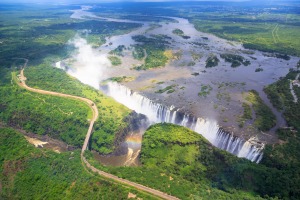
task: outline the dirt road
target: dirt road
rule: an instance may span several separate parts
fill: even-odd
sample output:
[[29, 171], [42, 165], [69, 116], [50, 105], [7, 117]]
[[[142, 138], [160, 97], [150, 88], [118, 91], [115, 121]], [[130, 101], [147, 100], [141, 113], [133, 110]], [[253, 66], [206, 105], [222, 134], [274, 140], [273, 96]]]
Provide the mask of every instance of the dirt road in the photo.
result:
[[120, 183], [127, 185], [154, 195], [155, 196], [165, 199], [175, 200], [179, 199], [177, 198], [169, 195], [160, 191], [144, 186], [140, 184], [129, 181], [125, 179], [120, 178], [116, 176], [100, 170], [94, 167], [85, 159], [84, 155], [84, 151], [86, 150], [90, 137], [92, 133], [93, 126], [98, 117], [98, 110], [94, 102], [86, 98], [71, 95], [55, 92], [43, 90], [32, 88], [26, 85], [26, 78], [24, 75], [24, 69], [26, 68], [28, 61], [27, 59], [23, 59], [26, 61], [21, 71], [20, 72], [18, 85], [30, 91], [42, 94], [50, 95], [68, 98], [75, 99], [79, 100], [85, 103], [92, 109], [93, 113], [92, 119], [90, 120], [90, 124], [88, 129], [84, 143], [82, 147], [81, 154], [81, 159], [90, 170], [102, 176]]

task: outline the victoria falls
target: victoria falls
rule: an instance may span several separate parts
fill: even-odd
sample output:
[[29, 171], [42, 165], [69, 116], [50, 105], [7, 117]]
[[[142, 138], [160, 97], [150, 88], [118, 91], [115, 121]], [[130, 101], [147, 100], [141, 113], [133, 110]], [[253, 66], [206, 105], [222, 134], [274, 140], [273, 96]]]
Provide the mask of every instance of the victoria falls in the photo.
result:
[[300, 138], [300, 77], [300, 4], [296, 1], [142, 1], [67, 1], [56, 2], [37, 0], [26, 1], [21, 0], [5, 1], [0, 5], [0, 75], [0, 199], [300, 199]]

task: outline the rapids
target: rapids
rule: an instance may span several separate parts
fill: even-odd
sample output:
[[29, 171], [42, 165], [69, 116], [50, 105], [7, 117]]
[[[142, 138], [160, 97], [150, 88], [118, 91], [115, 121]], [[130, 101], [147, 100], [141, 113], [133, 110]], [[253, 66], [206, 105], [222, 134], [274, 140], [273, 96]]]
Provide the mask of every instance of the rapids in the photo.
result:
[[217, 122], [211, 119], [207, 119], [197, 118], [181, 111], [173, 106], [169, 107], [164, 106], [149, 99], [135, 92], [124, 86], [114, 82], [110, 82], [102, 88], [106, 94], [114, 98], [118, 102], [139, 113], [146, 115], [149, 119], [151, 124], [160, 123], [164, 122], [169, 123], [180, 125], [188, 128], [202, 135], [215, 146], [219, 148], [227, 151], [239, 157], [243, 157], [254, 162], [258, 162], [262, 159], [263, 153], [264, 144], [260, 143], [253, 137], [248, 140], [244, 140], [235, 136], [232, 134], [227, 132], [220, 128]]
[[[240, 131], [234, 133], [223, 130], [224, 124], [221, 119], [213, 116], [217, 110], [212, 108], [213, 104], [219, 103], [224, 109], [224, 113], [229, 119], [231, 124], [235, 125], [235, 120], [240, 110], [240, 103], [243, 99], [242, 92], [254, 89], [258, 91], [264, 102], [268, 102], [266, 95], [262, 95], [264, 87], [288, 72], [289, 68], [297, 62], [298, 58], [292, 56], [290, 61], [285, 61], [266, 55], [262, 52], [253, 50], [249, 56], [248, 50], [244, 49], [241, 43], [229, 41], [215, 36], [197, 31], [193, 25], [186, 19], [173, 17], [174, 23], [159, 23], [159, 28], [151, 29], [150, 23], [146, 22], [107, 18], [101, 17], [88, 11], [91, 7], [83, 7], [78, 10], [73, 10], [72, 19], [91, 19], [130, 23], [140, 23], [141, 27], [126, 34], [107, 37], [106, 43], [97, 49], [92, 49], [88, 57], [96, 57], [95, 62], [80, 62], [79, 55], [73, 57], [78, 63], [73, 63], [71, 67], [62, 67], [64, 63], [58, 62], [55, 67], [62, 68], [70, 74], [85, 83], [97, 88], [100, 82], [114, 76], [133, 76], [138, 78], [125, 86], [110, 82], [105, 86], [101, 88], [105, 93], [134, 111], [146, 115], [151, 124], [165, 122], [180, 125], [188, 128], [202, 135], [215, 146], [237, 156], [242, 157], [257, 163], [262, 159], [264, 146], [261, 136], [255, 138], [248, 135], [256, 135], [261, 133], [246, 133], [248, 137]], [[174, 61], [171, 66], [155, 70], [139, 71], [130, 70], [132, 66], [140, 65], [140, 61], [133, 59], [131, 53], [131, 46], [137, 44], [131, 37], [137, 35], [145, 35], [149, 37], [162, 34], [172, 37], [170, 48], [183, 51], [183, 57], [178, 61]], [[202, 84], [212, 84], [216, 82], [230, 82], [245, 83], [244, 89], [232, 88], [228, 92], [235, 98], [226, 104], [216, 101], [215, 96], [218, 92], [217, 85], [212, 91], [211, 98], [207, 98], [200, 101], [195, 88], [200, 88]], [[221, 59], [218, 68], [210, 69], [205, 68], [205, 58], [212, 53], [221, 54], [225, 52], [236, 53], [250, 60], [252, 64], [248, 67], [230, 68], [229, 64]], [[148, 81], [153, 78], [167, 83], [161, 87], [176, 83], [186, 89], [179, 90], [168, 96], [155, 94], [155, 88], [146, 91], [148, 95], [144, 96], [137, 92], [139, 88], [148, 87]], [[113, 68], [107, 60], [108, 53], [120, 45], [124, 45], [129, 49], [122, 58], [122, 65]], [[178, 67], [183, 61], [192, 59], [190, 51], [198, 52], [204, 57], [194, 67]], [[128, 148], [127, 160], [133, 159], [137, 154], [139, 148], [134, 148], [129, 141]], [[186, 40], [171, 33], [175, 28], [179, 28], [192, 38]], [[89, 44], [83, 43], [78, 38], [72, 42], [81, 48], [90, 50]], [[261, 73], [256, 73], [253, 67], [262, 65], [265, 70]], [[277, 116], [277, 124], [282, 125], [284, 121], [279, 111]], [[198, 77], [192, 77], [190, 73], [203, 70], [208, 73], [201, 72]], [[206, 43], [206, 48], [190, 45], [194, 43]], [[169, 103], [169, 107], [154, 100], [158, 98]], [[193, 106], [184, 110], [180, 109], [189, 103], [193, 102]], [[185, 110], [193, 110], [193, 114]], [[151, 96], [151, 100], [145, 96]], [[203, 116], [202, 119], [196, 116]], [[130, 149], [134, 150], [133, 154]]]

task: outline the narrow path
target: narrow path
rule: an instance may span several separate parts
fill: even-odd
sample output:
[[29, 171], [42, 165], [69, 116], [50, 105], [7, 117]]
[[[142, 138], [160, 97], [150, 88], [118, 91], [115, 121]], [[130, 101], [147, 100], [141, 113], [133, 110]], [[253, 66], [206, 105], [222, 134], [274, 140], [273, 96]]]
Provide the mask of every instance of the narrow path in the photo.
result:
[[92, 109], [93, 113], [92, 119], [90, 120], [90, 124], [88, 129], [84, 143], [82, 147], [81, 154], [81, 160], [83, 161], [87, 168], [88, 168], [92, 171], [99, 174], [99, 175], [123, 184], [127, 185], [154, 195], [155, 196], [165, 199], [176, 200], [178, 200], [178, 198], [167, 194], [157, 190], [144, 186], [140, 184], [123, 179], [116, 176], [100, 170], [94, 167], [88, 162], [84, 156], [84, 151], [86, 150], [90, 137], [92, 133], [93, 126], [99, 115], [98, 110], [94, 102], [89, 99], [81, 97], [66, 94], [55, 92], [37, 89], [27, 86], [26, 81], [27, 78], [24, 75], [24, 70], [27, 65], [28, 61], [28, 59], [20, 58], [25, 60], [25, 63], [23, 67], [20, 72], [18, 85], [23, 88], [32, 92], [43, 94], [56, 96], [75, 99], [79, 100], [85, 103]]

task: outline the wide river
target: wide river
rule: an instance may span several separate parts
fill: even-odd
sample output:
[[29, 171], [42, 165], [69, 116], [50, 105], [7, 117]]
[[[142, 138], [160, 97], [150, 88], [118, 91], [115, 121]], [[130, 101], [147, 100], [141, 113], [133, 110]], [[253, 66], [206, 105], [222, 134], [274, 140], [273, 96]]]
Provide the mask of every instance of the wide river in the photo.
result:
[[[127, 76], [134, 77], [134, 81], [123, 83], [123, 86], [111, 86], [110, 90], [104, 91], [126, 106], [138, 112], [140, 107], [131, 95], [126, 96], [126, 90], [130, 93], [137, 92], [136, 99], [144, 97], [153, 103], [161, 105], [192, 116], [206, 120], [215, 122], [229, 133], [233, 133], [244, 141], [253, 140], [265, 143], [276, 142], [274, 131], [277, 127], [284, 126], [285, 122], [280, 112], [274, 109], [263, 91], [264, 86], [272, 83], [288, 73], [289, 69], [295, 66], [299, 58], [293, 57], [289, 60], [278, 59], [269, 53], [244, 49], [241, 43], [234, 42], [219, 38], [213, 35], [197, 31], [194, 26], [187, 19], [170, 17], [168, 22], [154, 23], [101, 17], [94, 13], [89, 12], [90, 7], [84, 5], [81, 9], [73, 10], [72, 19], [92, 19], [126, 23], [139, 23], [140, 27], [128, 33], [105, 38], [107, 43], [94, 50], [83, 38], [77, 37], [72, 41], [79, 50], [74, 57], [76, 61], [67, 72], [85, 83], [98, 88], [101, 81], [114, 76]], [[143, 35], [147, 37], [153, 37], [153, 35], [166, 35], [169, 43], [168, 49], [174, 52], [180, 52], [181, 58], [172, 60], [164, 67], [153, 70], [141, 71], [132, 70], [132, 67], [142, 64], [144, 62], [134, 59], [132, 55], [133, 45], [137, 44], [131, 37], [135, 35]], [[272, 110], [277, 117], [277, 125], [269, 133], [262, 133], [253, 128], [250, 121], [244, 128], [238, 127], [237, 117], [244, 111], [241, 105], [245, 100], [245, 92], [251, 89], [255, 89], [263, 100]], [[138, 165], [137, 159], [140, 148], [143, 130], [136, 133], [130, 133], [123, 146], [128, 148], [126, 155], [105, 157], [100, 155], [96, 156], [105, 164], [120, 165]], [[241, 55], [252, 63], [248, 66], [241, 66], [237, 68], [231, 68], [229, 64], [219, 56], [224, 53]], [[123, 44], [126, 48], [122, 53], [120, 66], [112, 66], [107, 58], [110, 51]], [[218, 66], [213, 68], [205, 68], [206, 58], [213, 54], [217, 56], [220, 61]], [[199, 97], [198, 93], [203, 85], [209, 85], [212, 89], [208, 97]], [[160, 94], [154, 92], [170, 85], [175, 85], [175, 92]], [[173, 29], [180, 29], [191, 38], [185, 39], [172, 33]], [[198, 55], [200, 59], [194, 60], [194, 64], [190, 65], [193, 55]], [[226, 142], [226, 146], [238, 145], [235, 139], [230, 143]], [[57, 63], [57, 67], [64, 68], [63, 61]], [[254, 72], [257, 67], [263, 68], [263, 72]], [[194, 130], [196, 125], [185, 125]], [[163, 121], [172, 122], [165, 119], [166, 115], [160, 117], [164, 117]], [[169, 114], [174, 116], [173, 110]], [[149, 113], [140, 112], [149, 116]], [[229, 152], [238, 150], [230, 150], [226, 148]], [[182, 121], [177, 123], [184, 125]], [[242, 145], [238, 151], [242, 151]], [[241, 153], [242, 157], [248, 157]], [[191, 74], [200, 73], [196, 76]], [[209, 141], [217, 140], [214, 138]]]

